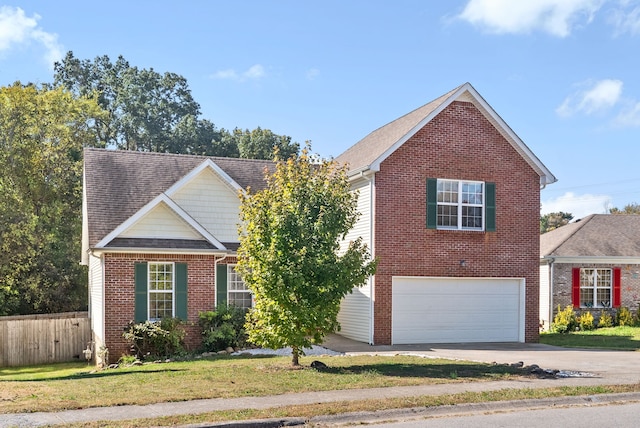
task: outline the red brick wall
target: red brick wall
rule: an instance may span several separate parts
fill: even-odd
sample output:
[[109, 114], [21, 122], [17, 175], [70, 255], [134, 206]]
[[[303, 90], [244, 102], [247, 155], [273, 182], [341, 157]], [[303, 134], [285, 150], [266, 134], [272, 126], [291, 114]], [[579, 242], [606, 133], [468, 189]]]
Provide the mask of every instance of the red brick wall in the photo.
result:
[[[204, 255], [170, 255], [148, 254], [106, 253], [104, 269], [105, 275], [105, 346], [109, 349], [110, 361], [115, 362], [121, 355], [130, 353], [127, 343], [122, 338], [123, 330], [134, 317], [134, 263], [139, 262], [176, 262], [187, 263], [187, 292], [188, 316], [185, 342], [190, 349], [196, 349], [201, 340], [198, 324], [198, 316], [201, 311], [206, 311], [214, 309], [215, 293], [215, 257]], [[224, 262], [229, 262], [228, 257]]]
[[[539, 176], [470, 102], [454, 102], [383, 162], [375, 178], [376, 192], [375, 211], [375, 254], [379, 259], [374, 291], [375, 325], [374, 344], [389, 344], [391, 340], [391, 278], [395, 275], [453, 277], [521, 277], [526, 279], [525, 341], [536, 342], [539, 337], [539, 275], [538, 271], [540, 198]], [[496, 232], [436, 230], [426, 228], [426, 178], [439, 178], [496, 182]], [[465, 260], [466, 266], [460, 267], [460, 260]]]

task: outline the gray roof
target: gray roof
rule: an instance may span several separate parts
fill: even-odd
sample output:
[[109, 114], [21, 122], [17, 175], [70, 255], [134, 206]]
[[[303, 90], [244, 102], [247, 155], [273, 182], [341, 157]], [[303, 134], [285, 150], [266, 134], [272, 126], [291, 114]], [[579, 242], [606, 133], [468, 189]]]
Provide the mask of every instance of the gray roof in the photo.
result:
[[264, 173], [266, 168], [273, 172], [275, 164], [271, 161], [186, 155], [160, 153], [95, 149], [89, 148], [84, 150], [85, 185], [88, 234], [88, 245], [93, 248], [98, 242], [151, 201], [208, 159], [212, 161], [234, 180], [238, 185], [245, 189], [250, 186], [254, 191], [265, 188]]
[[583, 219], [569, 224], [541, 235], [540, 240], [541, 257], [549, 256], [566, 257], [640, 257], [640, 215], [628, 215], [594, 214]]
[[342, 164], [349, 164], [350, 171], [358, 171], [371, 165], [374, 161], [380, 157], [394, 144], [406, 135], [435, 110], [448, 98], [460, 88], [459, 86], [451, 91], [428, 103], [379, 128], [369, 134], [357, 143], [338, 156], [335, 160]]

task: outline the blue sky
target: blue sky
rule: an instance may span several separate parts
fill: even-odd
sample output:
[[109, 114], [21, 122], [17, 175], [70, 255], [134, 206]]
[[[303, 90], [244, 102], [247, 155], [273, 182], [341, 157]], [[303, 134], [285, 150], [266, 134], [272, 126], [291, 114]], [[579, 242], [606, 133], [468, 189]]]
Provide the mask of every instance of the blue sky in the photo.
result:
[[219, 128], [268, 128], [302, 143], [310, 139], [314, 151], [325, 157], [336, 156], [376, 128], [469, 81], [560, 181], [542, 190], [542, 212], [569, 211], [577, 218], [640, 201], [640, 78], [640, 0], [432, 0], [214, 1], [112, 1], [106, 2], [46, 0], [3, 3], [0, 7], [0, 84], [52, 82], [52, 63], [70, 50], [80, 59], [122, 55], [134, 66], [178, 73], [186, 77], [204, 118], [211, 120]]

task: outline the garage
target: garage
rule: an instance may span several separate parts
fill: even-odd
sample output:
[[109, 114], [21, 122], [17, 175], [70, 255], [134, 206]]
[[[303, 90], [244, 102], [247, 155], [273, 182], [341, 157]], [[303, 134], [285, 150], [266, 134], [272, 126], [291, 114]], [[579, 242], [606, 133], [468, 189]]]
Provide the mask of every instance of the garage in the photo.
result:
[[444, 278], [422, 277], [392, 277], [392, 344], [489, 342], [524, 342], [524, 279], [518, 278]]

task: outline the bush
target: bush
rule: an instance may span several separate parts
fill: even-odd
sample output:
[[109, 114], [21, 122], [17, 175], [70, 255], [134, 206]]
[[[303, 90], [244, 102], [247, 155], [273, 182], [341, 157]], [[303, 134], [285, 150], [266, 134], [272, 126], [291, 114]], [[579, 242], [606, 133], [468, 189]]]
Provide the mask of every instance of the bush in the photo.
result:
[[633, 325], [637, 327], [640, 327], [640, 302], [638, 306], [638, 309], [634, 317], [634, 323]]
[[142, 323], [129, 323], [123, 334], [124, 339], [131, 344], [131, 350], [139, 359], [150, 358], [165, 358], [183, 355], [185, 352], [184, 342], [185, 332], [182, 326], [182, 321], [176, 318], [165, 318], [158, 322], [146, 321]]
[[229, 347], [237, 348], [242, 347], [246, 344], [247, 337], [244, 328], [246, 314], [247, 310], [233, 306], [219, 306], [216, 311], [201, 312], [199, 316], [199, 324], [202, 330], [202, 346], [204, 351], [214, 352], [223, 350]]
[[600, 314], [598, 322], [598, 328], [602, 328], [611, 327], [613, 326], [613, 320], [610, 314], [606, 311], [601, 311]]
[[579, 326], [581, 331], [593, 330], [594, 328], [594, 318], [591, 312], [587, 311], [579, 316], [577, 319], [577, 322]]
[[567, 333], [573, 331], [577, 326], [577, 320], [572, 305], [568, 305], [563, 311], [558, 304], [558, 311], [551, 326], [551, 331], [555, 333]]
[[634, 323], [633, 317], [629, 309], [625, 307], [620, 307], [617, 312], [616, 315], [616, 325], [621, 326], [632, 326]]

